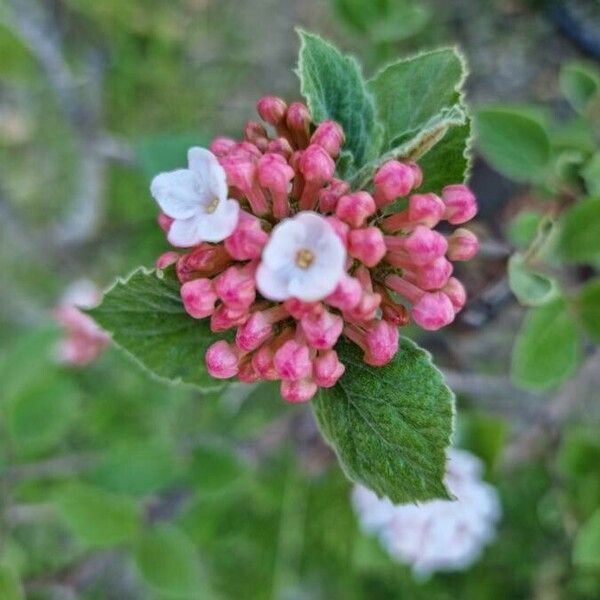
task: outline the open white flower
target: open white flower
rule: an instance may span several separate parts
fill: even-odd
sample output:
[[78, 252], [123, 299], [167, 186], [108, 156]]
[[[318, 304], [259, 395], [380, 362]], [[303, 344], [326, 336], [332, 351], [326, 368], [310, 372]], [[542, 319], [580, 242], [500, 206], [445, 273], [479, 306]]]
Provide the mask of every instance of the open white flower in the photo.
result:
[[387, 498], [379, 498], [370, 489], [356, 485], [353, 492], [353, 503], [363, 529], [378, 536], [381, 543], [391, 556], [401, 562], [411, 565], [416, 575], [425, 576], [435, 571], [463, 570], [472, 564], [480, 555], [484, 545], [495, 537], [495, 524], [500, 516], [500, 506], [497, 492], [493, 487], [481, 480], [481, 462], [475, 457], [464, 450], [450, 449], [448, 453], [448, 464], [445, 482], [451, 494], [456, 497], [456, 501], [434, 500], [419, 504], [395, 505]]
[[281, 301], [292, 297], [308, 302], [320, 300], [332, 293], [343, 275], [346, 257], [346, 250], [342, 242], [326, 219], [314, 212], [304, 211], [278, 224], [273, 230], [262, 254], [262, 259], [256, 275], [257, 286], [261, 294], [270, 300]]
[[150, 190], [163, 212], [174, 220], [167, 236], [170, 243], [179, 247], [190, 247], [203, 242], [219, 242], [229, 236], [236, 227], [239, 214], [239, 205], [236, 200], [228, 199], [228, 189], [225, 172], [214, 155], [204, 148], [194, 147], [188, 151], [188, 169], [181, 169], [159, 174], [153, 179]]

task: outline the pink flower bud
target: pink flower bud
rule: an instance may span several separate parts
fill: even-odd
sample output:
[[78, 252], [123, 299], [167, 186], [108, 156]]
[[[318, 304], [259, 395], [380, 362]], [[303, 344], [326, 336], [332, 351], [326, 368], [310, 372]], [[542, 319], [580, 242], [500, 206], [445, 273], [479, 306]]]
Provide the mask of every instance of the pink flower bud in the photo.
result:
[[318, 191], [318, 203], [320, 212], [325, 213], [330, 213], [334, 212], [339, 198], [348, 193], [350, 189], [350, 187], [347, 182], [337, 179], [333, 179], [328, 186]]
[[301, 102], [295, 102], [290, 104], [286, 113], [286, 124], [291, 133], [295, 143], [300, 148], [305, 148], [308, 143], [309, 132], [309, 128], [311, 121], [310, 113], [307, 107]]
[[442, 200], [436, 194], [430, 193], [425, 194], [414, 194], [409, 197], [409, 205], [407, 209], [384, 219], [383, 222], [384, 229], [388, 231], [408, 230], [412, 229], [418, 225], [423, 225], [429, 228], [435, 227], [439, 222], [444, 214], [445, 206]]
[[215, 281], [215, 290], [219, 298], [229, 307], [233, 309], [241, 310], [249, 308], [254, 301], [256, 297], [255, 276], [255, 268], [241, 268], [232, 266], [222, 273]]
[[311, 379], [302, 379], [304, 380], [295, 381], [285, 380], [281, 382], [280, 391], [282, 398], [288, 402], [295, 403], [307, 402], [313, 398], [317, 391], [317, 386]]
[[381, 302], [381, 294], [368, 291], [363, 289], [363, 291], [359, 303], [353, 308], [344, 312], [344, 316], [349, 320], [362, 322], [374, 319]]
[[332, 216], [330, 217], [326, 217], [327, 222], [331, 225], [339, 239], [340, 239], [345, 247], [348, 243], [348, 236], [350, 231], [350, 227], [345, 223], [339, 220], [338, 218]]
[[439, 257], [444, 256], [448, 247], [448, 243], [443, 235], [422, 225], [418, 225], [407, 237], [387, 236], [385, 240], [388, 249], [393, 252], [400, 251], [407, 254], [408, 262], [418, 266], [425, 265], [432, 262]]
[[323, 184], [330, 180], [335, 171], [335, 164], [333, 160], [325, 150], [320, 145], [312, 144], [299, 156], [298, 163], [298, 167], [304, 178], [305, 183], [300, 200], [300, 206], [302, 210], [309, 210], [315, 207], [318, 193]]
[[183, 284], [180, 289], [180, 293], [186, 312], [194, 318], [201, 319], [211, 315], [215, 308], [215, 304], [217, 300], [217, 295], [214, 290], [213, 283], [210, 279], [203, 278], [189, 281]]
[[346, 274], [344, 274], [333, 293], [326, 298], [326, 303], [345, 312], [349, 311], [356, 307], [360, 301], [362, 296], [362, 286], [358, 280]]
[[411, 168], [413, 175], [413, 189], [418, 189], [422, 185], [423, 179], [423, 174], [421, 169], [416, 162], [411, 162], [407, 164]]
[[248, 260], [260, 258], [263, 248], [268, 240], [268, 234], [262, 230], [260, 221], [254, 217], [243, 211], [240, 211], [240, 217], [236, 228], [230, 236], [225, 241], [225, 248], [228, 254], [233, 258], [237, 260]]
[[211, 143], [209, 147], [210, 151], [217, 157], [225, 156], [236, 144], [235, 140], [227, 137], [216, 137]]
[[454, 277], [451, 277], [441, 291], [448, 296], [453, 306], [455, 313], [461, 310], [466, 302], [467, 296], [465, 288], [459, 280]]
[[326, 349], [333, 348], [337, 341], [343, 329], [343, 319], [339, 316], [333, 314], [325, 310], [318, 313], [312, 312], [303, 316], [300, 322], [304, 334], [309, 345], [316, 349]]
[[257, 349], [270, 337], [273, 332], [273, 324], [287, 317], [288, 313], [283, 305], [277, 305], [266, 311], [257, 311], [251, 314], [247, 321], [238, 328], [236, 339], [237, 346], [243, 350], [250, 351]]
[[179, 254], [174, 251], [167, 251], [158, 257], [155, 264], [157, 269], [164, 269], [173, 264], [177, 262], [179, 258]]
[[251, 384], [249, 383], [254, 383], [260, 379], [261, 379], [260, 374], [256, 370], [253, 365], [251, 360], [244, 360], [239, 367], [238, 378], [241, 382]]
[[467, 186], [460, 184], [445, 186], [442, 191], [442, 196], [445, 207], [444, 218], [452, 224], [461, 224], [466, 222], [473, 218], [477, 212], [477, 205], [475, 196]]
[[382, 314], [382, 318], [398, 328], [406, 325], [409, 323], [409, 315], [408, 311], [404, 305], [392, 302], [386, 303], [381, 305]]
[[297, 381], [309, 377], [312, 371], [312, 364], [310, 358], [309, 348], [306, 345], [300, 344], [294, 340], [287, 340], [275, 353], [273, 359], [274, 366], [279, 376], [283, 379], [293, 381]]
[[477, 236], [472, 232], [464, 228], [458, 228], [453, 232], [448, 241], [448, 258], [453, 261], [467, 261], [472, 259], [477, 253], [479, 249], [479, 242]]
[[210, 375], [218, 379], [226, 379], [235, 376], [238, 372], [239, 355], [234, 346], [230, 345], [225, 340], [220, 340], [211, 345], [206, 352], [205, 359], [207, 369]]
[[337, 157], [344, 141], [344, 135], [343, 130], [340, 125], [333, 121], [323, 121], [317, 128], [312, 135], [310, 141], [311, 144], [317, 144], [323, 147], [332, 158]]
[[237, 327], [245, 323], [249, 316], [247, 309], [233, 309], [224, 304], [220, 304], [214, 311], [211, 316], [210, 327], [212, 332], [220, 332]]
[[274, 153], [283, 156], [286, 160], [290, 158], [293, 153], [293, 149], [287, 139], [283, 137], [279, 137], [275, 139], [270, 141], [267, 146], [267, 153]]
[[259, 216], [267, 214], [269, 210], [268, 204], [263, 192], [260, 188], [256, 176], [256, 158], [240, 154], [229, 153], [227, 156], [220, 158], [220, 163], [225, 171], [227, 176], [227, 181], [229, 185], [239, 189], [248, 200], [254, 213]]
[[262, 152], [253, 144], [247, 141], [241, 142], [236, 142], [230, 149], [228, 153], [228, 158], [242, 159], [251, 160], [260, 158]]
[[164, 232], [168, 234], [171, 226], [174, 220], [174, 219], [165, 214], [161, 212], [158, 216], [158, 222], [159, 226]]
[[424, 293], [424, 291], [412, 283], [406, 280], [407, 279], [394, 274], [386, 276], [385, 281], [385, 285], [389, 288], [393, 290], [398, 294], [402, 296], [414, 304], [419, 300]]
[[364, 228], [352, 230], [349, 234], [348, 239], [348, 251], [351, 256], [359, 260], [367, 267], [373, 267], [378, 264], [385, 255], [387, 250], [383, 234], [379, 228], [373, 226]]
[[200, 245], [190, 253], [184, 255], [179, 258], [176, 265], [176, 270], [178, 278], [181, 283], [203, 276], [211, 276], [221, 271], [231, 262], [231, 258], [227, 253], [222, 245], [213, 245], [205, 243]]
[[260, 347], [252, 356], [252, 364], [255, 370], [259, 375], [261, 379], [272, 381], [279, 379], [279, 377], [274, 367], [273, 360], [274, 353], [271, 347], [267, 344]]
[[283, 99], [273, 96], [266, 96], [259, 99], [256, 106], [259, 116], [266, 122], [274, 126], [278, 125], [283, 119], [286, 113], [287, 105]]
[[378, 321], [368, 329], [365, 339], [366, 349], [364, 359], [366, 363], [375, 366], [383, 366], [392, 360], [398, 350], [399, 336], [398, 328], [387, 321], [381, 320]]
[[347, 223], [354, 228], [361, 227], [365, 222], [367, 218], [375, 213], [376, 209], [375, 203], [371, 195], [363, 191], [359, 191], [343, 196], [338, 200], [336, 208], [336, 216], [343, 221]]
[[431, 263], [417, 268], [413, 271], [406, 270], [405, 275], [407, 279], [422, 289], [428, 291], [436, 290], [443, 287], [447, 282], [453, 271], [453, 265], [444, 257], [440, 257]]
[[398, 197], [406, 196], [414, 186], [414, 173], [412, 168], [408, 165], [395, 160], [392, 160], [385, 163], [377, 172], [374, 177], [375, 191], [374, 199], [378, 208], [381, 208], [391, 203]]
[[429, 330], [437, 330], [451, 323], [454, 319], [455, 312], [452, 304], [447, 295], [441, 292], [435, 292], [433, 293], [424, 293], [421, 297], [412, 307], [412, 316], [415, 322], [424, 329]]
[[313, 311], [320, 306], [320, 302], [304, 302], [298, 299], [294, 298], [290, 298], [285, 300], [283, 305], [289, 314], [295, 319], [299, 320], [305, 315]]
[[263, 187], [269, 190], [273, 201], [273, 214], [276, 219], [282, 219], [288, 216], [290, 211], [290, 207], [288, 197], [290, 183], [295, 174], [294, 170], [288, 165], [285, 159], [279, 154], [268, 153], [264, 155], [259, 159], [257, 172], [259, 184]]
[[345, 367], [339, 360], [337, 353], [333, 350], [328, 350], [320, 354], [313, 362], [313, 370], [314, 380], [317, 386], [325, 388], [333, 387], [341, 377], [345, 371]]

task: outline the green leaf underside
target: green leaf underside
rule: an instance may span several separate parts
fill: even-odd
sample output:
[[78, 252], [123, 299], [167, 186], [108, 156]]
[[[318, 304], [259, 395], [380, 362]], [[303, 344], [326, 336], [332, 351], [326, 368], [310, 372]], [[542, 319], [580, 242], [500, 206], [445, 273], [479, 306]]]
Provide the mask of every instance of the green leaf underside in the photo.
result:
[[508, 270], [509, 282], [511, 289], [517, 298], [520, 304], [524, 306], [540, 306], [549, 302], [558, 296], [558, 287], [554, 279], [542, 273], [539, 273], [529, 268], [525, 263], [522, 254], [516, 253], [510, 259], [508, 265]]
[[219, 387], [219, 382], [210, 377], [205, 368], [204, 356], [208, 347], [218, 338], [211, 331], [207, 319], [195, 320], [186, 313], [180, 297], [180, 284], [175, 274], [175, 268], [171, 267], [163, 271], [149, 271], [145, 269], [138, 269], [125, 280], [118, 280], [113, 287], [106, 292], [102, 304], [88, 312], [104, 329], [111, 333], [115, 342], [155, 375], [170, 381], [192, 384], [206, 389]]
[[600, 258], [600, 197], [577, 201], [564, 215], [560, 221], [559, 249], [561, 256], [566, 260], [576, 262], [594, 261]]
[[313, 402], [313, 407], [319, 427], [325, 438], [335, 451], [347, 476], [397, 503], [417, 502], [435, 498], [449, 498], [443, 481], [446, 461], [445, 451], [450, 442], [453, 424], [454, 397], [443, 381], [441, 374], [432, 363], [430, 355], [410, 340], [402, 338], [398, 354], [388, 365], [376, 369], [364, 363], [360, 349], [349, 341], [343, 339], [336, 348], [346, 368], [346, 374], [334, 388], [322, 390]]
[[301, 92], [306, 100], [313, 119], [317, 123], [330, 119], [336, 121], [343, 127], [346, 138], [343, 149], [351, 153], [355, 167], [359, 167], [373, 156], [379, 135], [373, 99], [367, 89], [358, 64], [353, 57], [343, 55], [338, 49], [316, 35], [300, 31], [301, 46], [299, 56], [297, 72], [301, 85]]
[[569, 62], [561, 70], [559, 81], [562, 92], [574, 108], [579, 111], [584, 112], [593, 100], [600, 92], [600, 77], [596, 69], [590, 64], [575, 62]]
[[542, 389], [553, 387], [571, 375], [579, 364], [581, 351], [579, 336], [576, 325], [567, 310], [566, 302], [560, 298], [547, 305], [529, 310], [516, 341], [512, 357], [511, 375], [516, 384], [525, 388]]

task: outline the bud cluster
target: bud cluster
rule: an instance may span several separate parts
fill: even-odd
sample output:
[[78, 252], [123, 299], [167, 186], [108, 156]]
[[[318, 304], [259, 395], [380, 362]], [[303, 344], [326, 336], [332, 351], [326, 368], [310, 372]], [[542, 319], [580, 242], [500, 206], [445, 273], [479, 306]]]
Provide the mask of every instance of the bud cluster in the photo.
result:
[[[216, 378], [233, 378], [249, 383], [261, 379], [281, 381], [281, 397], [291, 402], [308, 401], [320, 387], [333, 387], [346, 369], [334, 350], [342, 334], [363, 349], [365, 363], [378, 367], [387, 364], [398, 351], [399, 328], [412, 318], [423, 329], [436, 330], [450, 323], [466, 301], [465, 288], [453, 275], [453, 262], [470, 260], [478, 250], [477, 236], [461, 226], [448, 236], [434, 229], [443, 221], [460, 226], [476, 214], [475, 196], [462, 184], [446, 186], [440, 195], [416, 192], [424, 179], [419, 165], [390, 160], [377, 170], [370, 190], [352, 190], [348, 182], [336, 177], [336, 161], [344, 141], [344, 131], [333, 120], [314, 124], [306, 106], [298, 102], [287, 105], [282, 99], [270, 96], [259, 99], [256, 110], [265, 124], [248, 121], [242, 142], [222, 137], [214, 139], [208, 150], [190, 150], [190, 169], [158, 175], [151, 189], [161, 208], [159, 223], [173, 245], [189, 248], [184, 254], [170, 250], [156, 261], [159, 269], [175, 263], [185, 310], [195, 319], [209, 319], [212, 332], [236, 331], [234, 341], [216, 341], [206, 352], [207, 370]], [[403, 209], [394, 213], [390, 206], [400, 199]]]

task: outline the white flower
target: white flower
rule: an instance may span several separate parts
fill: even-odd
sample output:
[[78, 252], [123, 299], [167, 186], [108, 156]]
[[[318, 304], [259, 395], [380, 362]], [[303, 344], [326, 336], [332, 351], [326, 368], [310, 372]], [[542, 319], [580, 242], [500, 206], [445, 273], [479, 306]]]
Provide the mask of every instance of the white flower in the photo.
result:
[[411, 565], [416, 575], [425, 576], [436, 571], [466, 569], [478, 558], [484, 545], [495, 537], [495, 524], [500, 516], [499, 498], [495, 489], [481, 480], [481, 462], [475, 457], [464, 450], [450, 449], [448, 453], [448, 465], [445, 481], [449, 491], [456, 497], [456, 501], [435, 500], [416, 505], [393, 505], [388, 498], [379, 499], [370, 489], [356, 485], [353, 492], [353, 503], [363, 529], [378, 536], [381, 543], [391, 556], [399, 561]]
[[257, 286], [262, 295], [271, 300], [281, 301], [292, 297], [308, 302], [320, 300], [332, 293], [343, 275], [346, 257], [346, 251], [342, 242], [326, 219], [314, 212], [304, 211], [278, 224], [273, 230], [262, 254], [262, 259], [256, 275]]
[[163, 212], [174, 220], [167, 236], [170, 243], [179, 247], [190, 247], [203, 242], [219, 242], [229, 236], [236, 226], [239, 214], [239, 202], [227, 198], [228, 192], [225, 172], [214, 155], [204, 148], [194, 147], [188, 151], [188, 168], [162, 173], [156, 176], [151, 183], [151, 192]]

